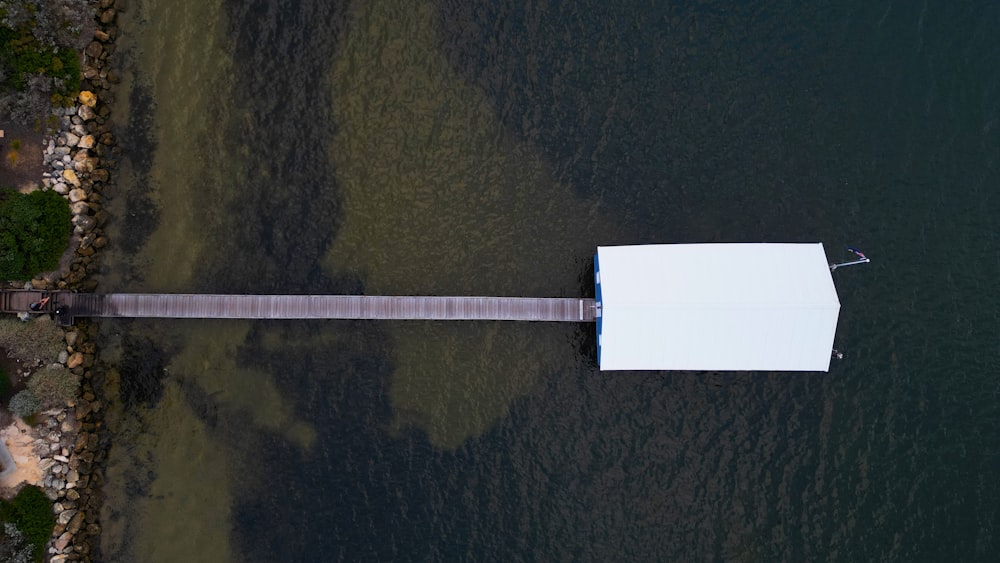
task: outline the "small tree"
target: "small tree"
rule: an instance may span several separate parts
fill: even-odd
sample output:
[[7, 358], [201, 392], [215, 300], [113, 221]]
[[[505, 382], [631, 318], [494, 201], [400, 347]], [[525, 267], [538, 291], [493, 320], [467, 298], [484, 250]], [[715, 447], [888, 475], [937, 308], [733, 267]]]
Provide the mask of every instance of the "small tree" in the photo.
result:
[[[3, 528], [5, 536], [10, 537], [7, 524], [13, 524], [20, 537], [21, 546], [25, 543], [30, 544], [34, 561], [41, 561], [45, 546], [54, 530], [55, 520], [52, 510], [52, 503], [41, 489], [35, 486], [28, 485], [22, 488], [10, 503], [0, 499], [0, 520], [5, 523]], [[20, 547], [18, 553], [24, 548]]]
[[41, 404], [31, 391], [25, 389], [15, 394], [11, 399], [9, 405], [11, 412], [22, 419], [30, 416], [39, 410]]
[[57, 193], [50, 191], [35, 191], [28, 194], [22, 194], [10, 189], [0, 191], [0, 280], [27, 280], [42, 272], [55, 269], [61, 256], [67, 247], [71, 229], [71, 214], [66, 200]]

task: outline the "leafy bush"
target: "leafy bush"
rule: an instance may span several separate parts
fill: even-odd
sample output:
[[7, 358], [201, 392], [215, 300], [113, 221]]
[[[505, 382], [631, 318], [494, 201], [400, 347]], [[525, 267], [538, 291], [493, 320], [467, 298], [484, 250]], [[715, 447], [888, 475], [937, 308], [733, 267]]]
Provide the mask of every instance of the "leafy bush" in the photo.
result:
[[0, 191], [0, 280], [27, 280], [39, 273], [55, 269], [67, 246], [71, 230], [71, 215], [67, 201], [57, 193], [50, 191], [35, 191], [24, 195], [13, 190]]
[[0, 97], [0, 115], [0, 119], [8, 118], [26, 125], [44, 117], [50, 103], [63, 104], [75, 98], [79, 90], [81, 75], [78, 51], [83, 49], [90, 37], [88, 32], [93, 26], [93, 12], [85, 0], [0, 0], [0, 93], [8, 94]]
[[46, 316], [42, 315], [25, 322], [13, 317], [6, 317], [0, 318], [0, 346], [16, 357], [24, 360], [38, 359], [47, 364], [55, 361], [61, 351], [65, 350], [63, 330], [53, 320]]
[[42, 405], [30, 390], [25, 389], [15, 394], [11, 399], [9, 403], [10, 410], [17, 416], [23, 419], [28, 417], [38, 411]]
[[[79, 45], [81, 31], [93, 13], [86, 5], [89, 0], [0, 0], [0, 23], [11, 29], [23, 30], [32, 39], [45, 46], [54, 47], [58, 45], [70, 46]], [[83, 37], [84, 41], [89, 38]]]
[[78, 396], [79, 378], [64, 366], [43, 368], [33, 373], [27, 383], [27, 388], [40, 403], [43, 408], [51, 408], [63, 406], [70, 400]]
[[3, 48], [0, 60], [8, 74], [7, 84], [19, 90], [24, 89], [30, 75], [43, 75], [62, 81], [63, 85], [60, 91], [71, 94], [74, 89], [78, 91], [80, 83], [80, 67], [78, 57], [74, 50], [63, 47], [46, 47], [35, 40], [6, 27], [0, 27], [0, 44]]
[[[51, 535], [55, 525], [55, 518], [52, 512], [52, 504], [41, 489], [35, 486], [28, 485], [21, 489], [11, 502], [0, 500], [0, 519], [5, 523], [11, 523], [23, 534], [23, 538], [32, 545], [35, 560], [40, 562], [45, 546]], [[6, 524], [3, 531], [7, 531]]]

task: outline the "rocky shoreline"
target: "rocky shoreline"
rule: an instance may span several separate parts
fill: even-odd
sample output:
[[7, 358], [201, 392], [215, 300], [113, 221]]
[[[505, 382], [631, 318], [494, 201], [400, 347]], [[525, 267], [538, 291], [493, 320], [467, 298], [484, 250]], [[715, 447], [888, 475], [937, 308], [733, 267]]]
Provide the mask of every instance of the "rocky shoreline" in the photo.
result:
[[[66, 196], [72, 212], [73, 233], [70, 240], [71, 257], [65, 257], [59, 271], [28, 282], [30, 288], [93, 291], [98, 283], [91, 277], [100, 267], [100, 251], [108, 242], [103, 229], [109, 216], [102, 206], [102, 195], [110, 189], [118, 150], [109, 118], [113, 99], [112, 87], [119, 79], [109, 64], [118, 34], [116, 22], [121, 0], [96, 0], [90, 3], [97, 25], [93, 39], [83, 51], [81, 92], [73, 106], [53, 110], [57, 130], [46, 140], [43, 153], [43, 188]], [[40, 457], [41, 485], [52, 501], [57, 524], [46, 550], [48, 561], [93, 561], [100, 544], [101, 487], [110, 440], [103, 422], [104, 370], [95, 364], [97, 324], [80, 320], [76, 326], [67, 328], [65, 334], [66, 349], [58, 360], [81, 379], [80, 396], [64, 409], [42, 413], [32, 431], [36, 436], [33, 442], [35, 453]]]

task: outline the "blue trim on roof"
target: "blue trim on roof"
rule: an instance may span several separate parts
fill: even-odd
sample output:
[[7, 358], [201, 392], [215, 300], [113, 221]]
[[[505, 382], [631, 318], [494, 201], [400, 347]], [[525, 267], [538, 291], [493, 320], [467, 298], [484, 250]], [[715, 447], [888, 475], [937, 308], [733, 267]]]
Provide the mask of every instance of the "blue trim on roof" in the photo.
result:
[[599, 257], [595, 252], [594, 262], [595, 296], [598, 309], [598, 316], [596, 317], [597, 337], [597, 360], [599, 366], [601, 361], [601, 352], [602, 330], [603, 328], [601, 311], [602, 313], [602, 293], [600, 279]]

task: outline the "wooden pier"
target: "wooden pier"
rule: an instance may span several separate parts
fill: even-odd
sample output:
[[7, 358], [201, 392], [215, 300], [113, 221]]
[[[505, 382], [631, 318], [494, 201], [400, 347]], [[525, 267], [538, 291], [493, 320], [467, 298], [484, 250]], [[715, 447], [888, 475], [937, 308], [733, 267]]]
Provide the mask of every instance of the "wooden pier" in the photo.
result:
[[61, 324], [72, 324], [75, 317], [278, 319], [374, 319], [397, 320], [494, 320], [519, 321], [593, 322], [597, 314], [596, 300], [592, 299], [562, 298], [482, 297], [410, 296], [303, 295], [149, 294], [104, 294], [7, 290], [3, 295], [3, 311], [16, 313], [28, 311], [28, 305], [46, 295], [51, 298], [42, 312], [57, 313]]

